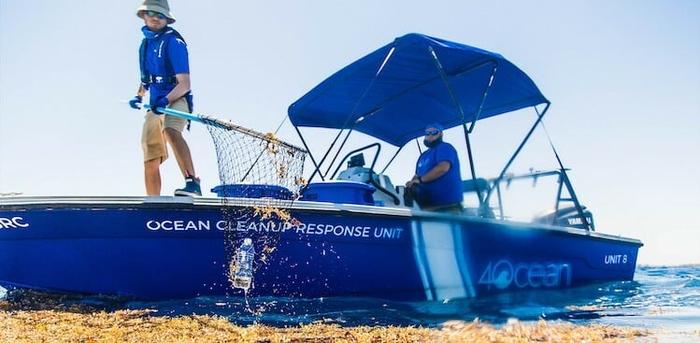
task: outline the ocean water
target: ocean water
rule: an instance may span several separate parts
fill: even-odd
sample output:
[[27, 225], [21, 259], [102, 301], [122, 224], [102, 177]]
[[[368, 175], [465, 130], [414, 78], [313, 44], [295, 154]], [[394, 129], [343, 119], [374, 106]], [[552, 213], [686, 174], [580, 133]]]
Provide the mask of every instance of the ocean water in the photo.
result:
[[[144, 309], [153, 310], [153, 315], [171, 316], [196, 314], [224, 316], [237, 325], [246, 325], [256, 323], [277, 326], [286, 326], [317, 322], [339, 324], [343, 326], [380, 325], [437, 327], [449, 320], [472, 321], [476, 319], [496, 325], [504, 324], [512, 317], [524, 322], [541, 320], [563, 321], [579, 324], [603, 324], [648, 329], [663, 329], [669, 332], [697, 332], [700, 328], [700, 265], [676, 267], [661, 267], [643, 266], [638, 268], [634, 281], [604, 283], [564, 290], [517, 292], [475, 299], [453, 299], [437, 302], [399, 302], [368, 298], [329, 298], [307, 299], [261, 297], [206, 297], [156, 302], [146, 302], [100, 297], [61, 296], [52, 298], [59, 301], [61, 306], [85, 306], [105, 310], [130, 309]], [[10, 301], [22, 301], [22, 297], [33, 297], [42, 303], [41, 297], [29, 292], [13, 291], [8, 296]]]

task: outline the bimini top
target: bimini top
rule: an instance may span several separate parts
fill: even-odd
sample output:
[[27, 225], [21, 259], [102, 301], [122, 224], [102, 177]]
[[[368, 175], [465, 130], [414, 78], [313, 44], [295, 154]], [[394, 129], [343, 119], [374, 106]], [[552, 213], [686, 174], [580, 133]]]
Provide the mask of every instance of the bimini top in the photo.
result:
[[448, 128], [523, 108], [548, 102], [531, 79], [522, 71], [499, 54], [452, 42], [419, 34], [407, 34], [345, 67], [318, 85], [289, 107], [289, 116], [295, 126], [317, 127], [341, 129], [352, 128], [397, 146], [402, 146], [412, 139], [423, 135], [425, 124], [437, 121]]

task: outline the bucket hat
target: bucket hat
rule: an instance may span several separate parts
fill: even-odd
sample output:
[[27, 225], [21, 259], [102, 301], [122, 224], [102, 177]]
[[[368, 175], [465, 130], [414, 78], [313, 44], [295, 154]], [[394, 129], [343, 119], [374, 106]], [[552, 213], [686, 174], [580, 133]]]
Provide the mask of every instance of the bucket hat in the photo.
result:
[[154, 11], [163, 14], [167, 19], [168, 23], [172, 24], [176, 21], [175, 18], [170, 10], [167, 0], [145, 0], [142, 5], [137, 8], [137, 16], [143, 19], [144, 11]]

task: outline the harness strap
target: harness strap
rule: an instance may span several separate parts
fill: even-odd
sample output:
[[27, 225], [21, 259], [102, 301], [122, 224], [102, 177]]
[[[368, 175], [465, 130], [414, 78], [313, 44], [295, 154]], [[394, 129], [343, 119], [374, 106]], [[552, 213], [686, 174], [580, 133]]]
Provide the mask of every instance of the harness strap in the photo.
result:
[[146, 69], [146, 52], [147, 40], [148, 39], [144, 38], [141, 43], [139, 50], [139, 61], [141, 77], [141, 82], [146, 88], [150, 83], [150, 76]]
[[152, 74], [147, 70], [146, 59], [147, 40], [145, 37], [142, 41], [139, 50], [139, 60], [141, 76], [141, 81], [144, 86], [147, 87], [151, 84], [156, 83], [172, 84], [177, 83], [172, 65], [167, 53], [169, 41], [171, 41], [164, 36], [171, 34], [175, 35], [176, 38], [185, 42], [184, 37], [179, 32], [169, 27], [168, 30], [163, 33], [163, 44], [161, 49], [166, 52], [165, 59], [164, 57], [165, 70], [168, 75], [162, 76], [157, 76]]
[[147, 78], [147, 83], [150, 84], [156, 83], [157, 84], [173, 84], [177, 83], [177, 80], [175, 76], [160, 76], [148, 75]]
[[[189, 91], [182, 97], [184, 97], [186, 102], [187, 102], [189, 111], [191, 113], [193, 113], [193, 97], [191, 91]], [[192, 120], [188, 120], [187, 126], [187, 130], [190, 131], [191, 121]]]

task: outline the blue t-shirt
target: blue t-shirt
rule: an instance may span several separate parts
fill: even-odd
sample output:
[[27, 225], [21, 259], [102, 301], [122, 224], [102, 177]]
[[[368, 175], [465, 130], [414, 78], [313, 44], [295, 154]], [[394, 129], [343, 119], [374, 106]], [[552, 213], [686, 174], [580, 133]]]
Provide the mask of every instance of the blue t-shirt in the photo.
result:
[[[189, 74], [188, 52], [186, 43], [175, 34], [159, 34], [154, 38], [146, 40], [146, 68], [149, 73], [155, 77], [159, 76], [166, 77], [172, 77], [178, 74]], [[150, 85], [151, 97], [158, 97], [166, 95], [176, 86], [172, 83], [154, 83]], [[168, 60], [172, 69], [167, 71], [166, 57]], [[166, 27], [165, 32], [170, 29]]]
[[422, 207], [431, 206], [440, 206], [461, 203], [463, 199], [462, 184], [459, 161], [457, 153], [454, 147], [448, 143], [442, 142], [422, 153], [416, 164], [416, 175], [423, 176], [441, 162], [446, 161], [450, 163], [450, 169], [438, 179], [418, 185], [418, 202]]

